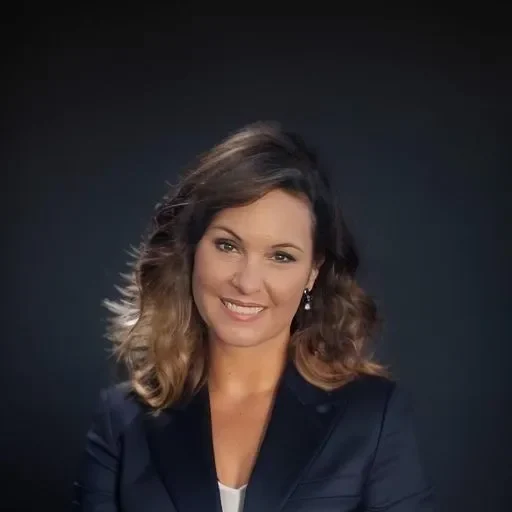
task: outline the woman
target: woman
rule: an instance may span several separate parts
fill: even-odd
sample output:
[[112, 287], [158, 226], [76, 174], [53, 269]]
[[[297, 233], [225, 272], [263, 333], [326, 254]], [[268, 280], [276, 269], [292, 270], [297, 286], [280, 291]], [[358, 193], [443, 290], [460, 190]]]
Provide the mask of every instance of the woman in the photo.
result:
[[378, 511], [407, 512], [434, 510], [429, 486], [423, 474], [406, 401], [383, 367], [372, 361], [367, 348], [378, 321], [374, 302], [359, 287], [354, 277], [358, 263], [351, 237], [333, 199], [330, 186], [315, 157], [299, 138], [270, 123], [259, 123], [242, 129], [203, 155], [158, 207], [150, 229], [137, 255], [134, 270], [119, 302], [106, 302], [113, 315], [108, 333], [128, 371], [129, 381], [103, 391], [101, 404], [87, 437], [87, 447], [76, 485], [75, 509], [88, 512], [217, 512]]

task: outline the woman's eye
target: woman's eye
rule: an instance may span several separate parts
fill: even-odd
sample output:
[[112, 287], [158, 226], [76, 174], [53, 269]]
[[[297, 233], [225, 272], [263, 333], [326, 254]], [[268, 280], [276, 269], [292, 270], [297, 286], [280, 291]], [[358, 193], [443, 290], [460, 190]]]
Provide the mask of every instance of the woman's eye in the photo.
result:
[[274, 256], [274, 260], [277, 262], [282, 263], [286, 263], [295, 261], [295, 257], [294, 259], [291, 255], [284, 253], [276, 253]]
[[217, 247], [217, 248], [224, 252], [231, 252], [235, 250], [235, 246], [231, 243], [227, 241], [221, 240], [219, 240], [214, 243]]

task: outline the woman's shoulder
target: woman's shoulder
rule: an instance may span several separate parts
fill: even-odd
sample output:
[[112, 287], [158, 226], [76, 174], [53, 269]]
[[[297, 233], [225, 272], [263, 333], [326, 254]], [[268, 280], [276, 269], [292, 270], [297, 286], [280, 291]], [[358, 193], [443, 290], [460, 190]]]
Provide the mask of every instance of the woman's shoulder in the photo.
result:
[[413, 413], [413, 401], [410, 393], [406, 386], [399, 381], [388, 377], [373, 375], [360, 375], [360, 376], [341, 388], [335, 392], [336, 400], [344, 404], [358, 416], [362, 414], [365, 417], [383, 418], [382, 417], [406, 418]]
[[138, 417], [149, 409], [143, 403], [133, 390], [131, 383], [127, 381], [112, 384], [100, 390], [99, 408], [103, 413], [109, 416], [115, 430], [123, 430]]
[[378, 375], [365, 374], [361, 374], [348, 385], [353, 387], [352, 392], [358, 394], [361, 398], [378, 399], [385, 399], [395, 392], [398, 386], [398, 382], [392, 378]]
[[121, 407], [136, 402], [136, 396], [130, 381], [124, 381], [112, 384], [101, 389], [100, 393], [103, 399], [109, 403], [112, 407]]
[[392, 393], [397, 389], [397, 381], [385, 376], [366, 374], [360, 374], [342, 386], [327, 393], [331, 400], [335, 401], [360, 400], [376, 402], [387, 400]]

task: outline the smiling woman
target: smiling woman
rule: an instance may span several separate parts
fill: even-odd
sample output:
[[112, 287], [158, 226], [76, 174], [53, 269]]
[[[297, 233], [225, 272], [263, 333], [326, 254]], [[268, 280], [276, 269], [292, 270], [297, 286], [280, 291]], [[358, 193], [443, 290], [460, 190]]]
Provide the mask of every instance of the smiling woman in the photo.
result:
[[311, 290], [318, 274], [318, 265], [313, 259], [312, 221], [309, 206], [306, 200], [279, 189], [269, 192], [259, 199], [246, 205], [228, 208], [220, 212], [206, 230], [195, 251], [194, 271], [192, 280], [195, 303], [201, 316], [211, 332], [210, 343], [224, 343], [236, 346], [254, 346], [265, 343], [285, 348], [289, 342], [291, 320], [297, 311], [305, 289]]
[[157, 510], [238, 512], [318, 510], [329, 511], [373, 510], [414, 512], [434, 510], [429, 485], [423, 475], [407, 402], [382, 365], [372, 360], [370, 343], [379, 323], [374, 301], [358, 286], [355, 275], [359, 263], [354, 243], [317, 158], [298, 136], [285, 131], [276, 123], [257, 123], [240, 130], [201, 156], [158, 206], [120, 300], [105, 302], [113, 314], [108, 333], [118, 357], [127, 367], [130, 381], [105, 390], [87, 440], [87, 448], [76, 485], [76, 506], [83, 511], [122, 511]]

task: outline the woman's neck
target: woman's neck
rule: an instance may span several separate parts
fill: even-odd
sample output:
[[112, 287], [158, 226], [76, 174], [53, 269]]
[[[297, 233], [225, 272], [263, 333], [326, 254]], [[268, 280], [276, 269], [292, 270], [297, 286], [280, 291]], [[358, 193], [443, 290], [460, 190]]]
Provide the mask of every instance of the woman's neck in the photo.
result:
[[252, 347], [239, 347], [223, 343], [212, 339], [210, 343], [209, 366], [209, 374], [208, 381], [210, 392], [228, 395], [234, 398], [241, 398], [257, 394], [273, 393], [276, 388], [281, 377], [287, 358], [287, 343], [278, 343], [268, 342]]

